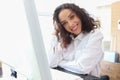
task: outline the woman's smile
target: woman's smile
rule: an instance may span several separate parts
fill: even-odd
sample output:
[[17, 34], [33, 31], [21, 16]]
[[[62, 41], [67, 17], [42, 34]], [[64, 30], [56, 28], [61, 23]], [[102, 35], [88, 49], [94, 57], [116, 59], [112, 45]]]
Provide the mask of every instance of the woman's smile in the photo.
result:
[[78, 25], [74, 26], [71, 30], [73, 31], [71, 32], [76, 32], [78, 28]]

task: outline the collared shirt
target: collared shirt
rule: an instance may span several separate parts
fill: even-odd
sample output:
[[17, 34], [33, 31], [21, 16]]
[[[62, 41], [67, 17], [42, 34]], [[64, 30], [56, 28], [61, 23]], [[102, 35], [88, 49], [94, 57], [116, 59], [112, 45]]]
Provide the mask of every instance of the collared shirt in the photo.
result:
[[81, 32], [77, 37], [73, 39], [71, 43], [66, 49], [62, 49], [60, 46], [60, 45], [57, 41], [56, 37], [54, 36], [53, 40], [52, 38], [51, 48], [49, 54], [49, 63], [51, 67], [55, 67], [59, 66], [67, 70], [71, 71], [75, 73], [84, 74], [89, 74], [99, 77], [100, 75], [100, 63], [102, 59], [104, 54], [102, 48], [102, 43], [103, 35], [100, 31], [99, 29], [96, 29], [88, 33], [85, 33], [85, 34]]

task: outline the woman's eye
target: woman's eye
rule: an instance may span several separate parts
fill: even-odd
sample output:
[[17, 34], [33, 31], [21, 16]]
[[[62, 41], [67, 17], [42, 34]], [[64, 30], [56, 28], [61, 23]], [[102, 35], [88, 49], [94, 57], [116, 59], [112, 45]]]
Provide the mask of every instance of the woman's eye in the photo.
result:
[[70, 19], [73, 19], [74, 17], [74, 15], [72, 15], [71, 14]]
[[61, 24], [64, 25], [62, 26], [66, 25], [66, 22], [65, 22]]

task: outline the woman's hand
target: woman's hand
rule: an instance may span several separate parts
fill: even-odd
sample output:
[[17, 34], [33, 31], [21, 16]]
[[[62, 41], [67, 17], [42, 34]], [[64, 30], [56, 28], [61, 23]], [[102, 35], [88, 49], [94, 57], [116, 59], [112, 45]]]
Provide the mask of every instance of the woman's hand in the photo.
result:
[[59, 33], [59, 29], [55, 21], [54, 26], [54, 32], [53, 30], [52, 35], [57, 35]]

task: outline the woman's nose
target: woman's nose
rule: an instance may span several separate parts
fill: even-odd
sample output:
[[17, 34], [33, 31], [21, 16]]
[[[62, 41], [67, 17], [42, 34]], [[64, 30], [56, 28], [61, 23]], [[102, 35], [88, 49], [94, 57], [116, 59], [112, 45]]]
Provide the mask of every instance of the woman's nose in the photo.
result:
[[68, 23], [71, 28], [73, 26], [73, 22], [71, 21], [68, 22]]

